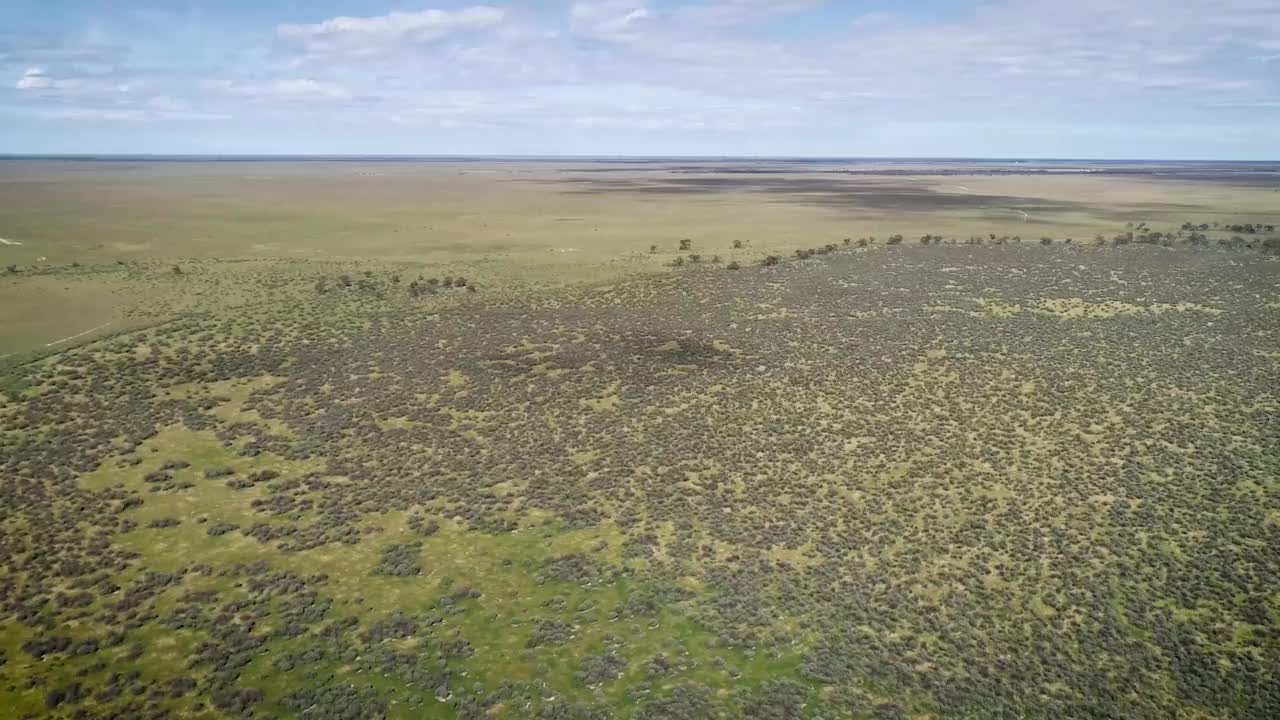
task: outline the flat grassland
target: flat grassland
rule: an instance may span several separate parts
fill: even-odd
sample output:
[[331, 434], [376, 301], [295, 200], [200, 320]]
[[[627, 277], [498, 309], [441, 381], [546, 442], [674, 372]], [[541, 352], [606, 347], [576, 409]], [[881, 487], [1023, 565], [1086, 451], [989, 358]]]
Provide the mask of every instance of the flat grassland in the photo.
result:
[[646, 252], [654, 242], [664, 249], [688, 236], [704, 247], [727, 250], [734, 239], [785, 252], [829, 238], [938, 232], [959, 237], [985, 233], [1087, 238], [1133, 220], [1178, 224], [1211, 216], [1278, 215], [1276, 186], [1116, 175], [853, 175], [788, 166], [769, 173], [741, 172], [741, 168], [598, 162], [565, 165], [542, 162], [392, 163], [327, 162], [59, 163], [0, 163], [0, 237], [25, 243], [4, 248], [12, 262], [89, 263], [172, 258], [358, 258], [434, 262], [476, 258], [578, 266]]
[[837, 174], [794, 165], [669, 163], [240, 163], [5, 166], [0, 249], [18, 268], [1, 278], [0, 465], [0, 716], [792, 720], [918, 718], [1273, 718], [1280, 715], [1280, 260], [1275, 193], [1266, 183], [1107, 175]]
[[[542, 162], [98, 162], [13, 160], [0, 163], [0, 265], [15, 265], [19, 273], [0, 274], [0, 355], [30, 351], [110, 322], [99, 333], [133, 327], [195, 309], [295, 298], [278, 292], [293, 280], [306, 285], [314, 264], [299, 261], [343, 262], [441, 275], [464, 273], [498, 289], [602, 281], [663, 268], [678, 255], [679, 241], [688, 237], [706, 257], [744, 263], [850, 237], [999, 235], [1087, 240], [1134, 222], [1176, 226], [1188, 221], [1249, 218], [1256, 222], [1280, 223], [1280, 194], [1273, 183], [1119, 175], [1070, 174], [952, 175], [927, 166], [911, 166], [919, 175], [844, 174], [876, 172], [876, 165], [826, 166], [778, 163]], [[206, 281], [162, 277], [173, 265], [193, 262]]]

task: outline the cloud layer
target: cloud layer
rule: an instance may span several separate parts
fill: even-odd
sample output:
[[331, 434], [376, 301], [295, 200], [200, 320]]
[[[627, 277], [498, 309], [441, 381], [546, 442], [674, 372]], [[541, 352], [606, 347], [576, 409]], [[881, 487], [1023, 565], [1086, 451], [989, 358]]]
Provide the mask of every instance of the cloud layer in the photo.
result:
[[312, 24], [279, 24], [275, 30], [282, 39], [298, 41], [307, 52], [329, 53], [334, 52], [375, 53], [404, 42], [428, 42], [462, 30], [494, 27], [501, 24], [506, 14], [503, 9], [486, 6], [475, 6], [453, 11], [431, 9], [418, 12], [392, 12], [382, 16], [359, 17], [340, 16]]
[[91, 123], [135, 144], [169, 136], [194, 123], [190, 147], [146, 148], [157, 151], [222, 150], [239, 141], [245, 151], [307, 152], [708, 154], [1035, 155], [1276, 157], [1280, 152], [1280, 125], [1268, 117], [1280, 101], [1280, 5], [1271, 0], [999, 0], [983, 3], [842, 3], [819, 0], [581, 0], [561, 3], [426, 6], [318, 17], [299, 16], [298, 4], [269, 3], [259, 12], [237, 14], [212, 1], [172, 15], [113, 3], [113, 13], [86, 1], [67, 27], [27, 29], [24, 9], [0, 12], [10, 30], [0, 36], [0, 120], [20, 125], [19, 142], [60, 147]]

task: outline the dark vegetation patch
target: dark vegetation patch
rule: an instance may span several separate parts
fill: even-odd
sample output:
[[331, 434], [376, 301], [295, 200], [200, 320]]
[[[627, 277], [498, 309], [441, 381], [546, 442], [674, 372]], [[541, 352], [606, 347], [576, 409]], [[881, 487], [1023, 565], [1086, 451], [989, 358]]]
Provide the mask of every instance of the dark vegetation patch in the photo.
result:
[[404, 577], [422, 574], [422, 568], [420, 562], [421, 544], [391, 544], [382, 548], [380, 561], [371, 573], [377, 575]]
[[[661, 178], [639, 179], [565, 178], [556, 182], [582, 187], [565, 191], [572, 194], [621, 194], [664, 195], [742, 193], [759, 194], [777, 200], [834, 209], [851, 208], [878, 210], [888, 212], [919, 211], [950, 211], [990, 209], [1007, 213], [1021, 211], [1038, 216], [1050, 216], [1061, 213], [1097, 211], [1095, 206], [1068, 201], [1029, 197], [956, 192], [933, 186], [833, 177], [764, 177], [749, 175], [735, 175], [726, 177], [665, 176]], [[1207, 210], [1201, 206], [1171, 203], [1110, 210], [1112, 219], [1171, 212], [1193, 212]]]

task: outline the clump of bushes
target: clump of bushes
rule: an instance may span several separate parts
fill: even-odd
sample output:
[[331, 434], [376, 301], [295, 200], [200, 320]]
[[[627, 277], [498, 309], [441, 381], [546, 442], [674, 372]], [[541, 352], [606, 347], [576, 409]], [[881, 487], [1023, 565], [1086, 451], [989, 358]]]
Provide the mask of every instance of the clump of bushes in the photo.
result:
[[404, 577], [420, 575], [422, 570], [419, 560], [421, 543], [411, 543], [409, 544], [389, 544], [382, 548], [380, 561], [371, 574], [377, 576], [385, 576]]
[[206, 531], [208, 536], [213, 537], [217, 537], [226, 534], [239, 528], [239, 525], [235, 523], [225, 522], [219, 522], [210, 526]]

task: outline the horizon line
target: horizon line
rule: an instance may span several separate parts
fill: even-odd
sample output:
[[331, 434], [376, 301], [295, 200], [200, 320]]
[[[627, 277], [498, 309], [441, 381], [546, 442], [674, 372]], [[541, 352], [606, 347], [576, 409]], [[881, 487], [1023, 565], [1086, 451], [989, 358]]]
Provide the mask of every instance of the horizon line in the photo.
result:
[[1208, 158], [1071, 157], [1033, 156], [947, 156], [803, 155], [771, 155], [591, 154], [478, 154], [322, 153], [128, 153], [124, 152], [0, 153], [0, 160], [201, 160], [526, 160], [530, 161], [585, 160], [647, 161], [662, 160], [733, 161], [828, 161], [961, 162], [966, 161], [999, 162], [1153, 163], [1183, 163], [1264, 164], [1280, 164], [1280, 158], [1248, 160]]

